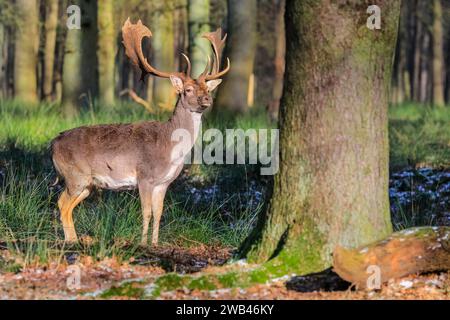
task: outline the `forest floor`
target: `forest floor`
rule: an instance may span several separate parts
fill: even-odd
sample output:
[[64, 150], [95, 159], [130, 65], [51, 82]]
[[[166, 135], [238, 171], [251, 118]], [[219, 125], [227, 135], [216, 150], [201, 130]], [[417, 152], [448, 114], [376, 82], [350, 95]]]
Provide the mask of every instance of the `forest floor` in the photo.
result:
[[[161, 266], [141, 265], [133, 261], [119, 263], [115, 258], [108, 258], [94, 262], [91, 257], [82, 257], [74, 264], [69, 264], [65, 261], [59, 264], [53, 263], [43, 266], [29, 266], [18, 272], [8, 272], [0, 273], [0, 299], [142, 299], [142, 293], [133, 283], [145, 281], [149, 290], [153, 282], [160, 276], [167, 273]], [[157, 298], [162, 300], [181, 299], [237, 299], [316, 300], [329, 299], [336, 300], [419, 299], [446, 300], [450, 299], [450, 273], [434, 273], [422, 275], [414, 275], [394, 280], [382, 285], [381, 289], [373, 291], [356, 290], [329, 270], [320, 274], [309, 275], [300, 277], [288, 277], [244, 288], [233, 288], [213, 290], [193, 290], [183, 287], [173, 291], [162, 292]], [[179, 267], [184, 266], [187, 271], [191, 266], [221, 263], [228, 257], [230, 251], [223, 249], [200, 247], [187, 250], [172, 248], [161, 249], [160, 254], [168, 256], [169, 252], [178, 259], [177, 263]], [[80, 281], [78, 286], [71, 285], [70, 279], [74, 272], [75, 264], [80, 271]], [[7, 250], [2, 250], [1, 255], [4, 261], [11, 258]], [[114, 290], [123, 286], [127, 283], [132, 284], [125, 290]], [[201, 270], [207, 272], [212, 266]]]

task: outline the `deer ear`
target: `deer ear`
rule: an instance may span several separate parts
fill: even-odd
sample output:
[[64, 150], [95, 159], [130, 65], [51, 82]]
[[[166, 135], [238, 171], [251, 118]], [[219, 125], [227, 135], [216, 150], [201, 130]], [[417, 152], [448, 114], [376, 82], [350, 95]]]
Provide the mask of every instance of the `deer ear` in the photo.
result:
[[171, 75], [170, 78], [172, 84], [178, 94], [180, 94], [182, 93], [184, 89], [184, 85], [182, 79], [179, 78], [179, 77]]
[[222, 81], [221, 79], [217, 79], [215, 80], [207, 81], [206, 84], [209, 92], [212, 92]]

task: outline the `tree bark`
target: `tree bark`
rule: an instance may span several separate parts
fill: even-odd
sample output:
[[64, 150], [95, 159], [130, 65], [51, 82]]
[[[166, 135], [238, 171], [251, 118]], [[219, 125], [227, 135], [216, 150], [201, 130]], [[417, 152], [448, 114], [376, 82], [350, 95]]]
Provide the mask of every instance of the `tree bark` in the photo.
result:
[[361, 248], [353, 249], [348, 249], [338, 246], [333, 253], [333, 269], [341, 278], [358, 286], [358, 288], [366, 288], [370, 286], [371, 266], [378, 267], [381, 284], [391, 279], [402, 277], [411, 274], [436, 271], [450, 270], [450, 227], [423, 227], [421, 228], [414, 228], [395, 233], [388, 238]]
[[69, 29], [66, 36], [62, 80], [62, 109], [64, 114], [68, 117], [73, 117], [79, 113], [79, 108], [83, 105], [83, 101], [89, 101], [97, 92], [97, 74], [96, 43], [96, 9], [96, 3], [91, 0], [79, 0], [72, 3], [79, 5], [81, 9], [81, 29]]
[[249, 81], [253, 72], [256, 47], [256, 16], [257, 4], [256, 0], [249, 0], [245, 1], [235, 0], [228, 0], [228, 37], [224, 55], [230, 58], [232, 65], [230, 72], [224, 78], [224, 80], [219, 89], [217, 99], [216, 97], [217, 110], [224, 108], [234, 111], [245, 112], [248, 108]]
[[6, 35], [4, 26], [0, 21], [0, 99], [2, 99], [6, 94], [5, 86], [6, 78], [6, 66], [5, 62], [7, 61], [7, 57], [5, 47], [5, 43]]
[[444, 96], [444, 67], [445, 69], [443, 46], [443, 36], [442, 13], [442, 7], [441, 0], [433, 0], [433, 23], [432, 27], [433, 45], [433, 104], [436, 106], [441, 107], [445, 105]]
[[356, 247], [384, 238], [392, 232], [388, 192], [388, 120], [387, 113], [392, 70], [401, 1], [378, 1], [383, 17], [382, 30], [371, 30], [366, 27], [367, 7], [354, 0], [342, 5], [326, 0], [288, 0], [286, 6], [286, 77], [280, 112], [280, 168], [274, 179], [272, 195], [265, 212], [260, 218], [256, 228], [241, 248], [241, 254], [253, 262], [269, 261], [273, 267], [300, 274], [322, 271], [332, 264], [331, 254], [336, 245]]
[[45, 27], [44, 59], [43, 82], [42, 86], [43, 94], [43, 98], [48, 101], [52, 100], [53, 84], [53, 76], [55, 57], [56, 38], [58, 18], [58, 0], [46, 0], [45, 5], [46, 8]]
[[278, 0], [278, 10], [276, 22], [276, 27], [275, 31], [276, 35], [276, 44], [274, 64], [275, 64], [275, 74], [272, 92], [272, 98], [268, 108], [269, 116], [272, 120], [278, 119], [279, 108], [283, 90], [283, 81], [285, 69], [285, 51], [286, 47], [285, 26], [284, 18], [285, 10], [285, 0]]
[[104, 0], [98, 2], [98, 19], [98, 44], [97, 51], [99, 74], [99, 99], [102, 104], [110, 106], [114, 104], [114, 69], [116, 49], [116, 40], [114, 31], [114, 11], [113, 0]]
[[200, 37], [205, 33], [210, 31], [209, 22], [209, 0], [188, 0], [188, 19], [189, 41], [189, 54], [192, 64], [192, 76], [195, 78], [203, 72], [206, 64], [206, 58], [211, 52], [209, 41]]
[[415, 5], [415, 29], [414, 46], [413, 79], [412, 84], [413, 100], [417, 102], [420, 101], [420, 85], [421, 63], [421, 46], [423, 34], [423, 25], [422, 18], [423, 0], [416, 0]]
[[15, 97], [22, 102], [35, 103], [38, 101], [37, 86], [37, 59], [39, 40], [38, 15], [38, 4], [36, 0], [16, 0], [16, 7], [22, 21], [26, 21], [26, 23], [21, 23], [16, 30], [15, 47], [14, 74], [14, 87]]
[[431, 68], [429, 59], [430, 49], [431, 36], [428, 32], [424, 32], [424, 33], [421, 45], [421, 49], [420, 78], [420, 84], [419, 93], [420, 91], [419, 101], [424, 104], [430, 101], [430, 83], [431, 79], [430, 74]]

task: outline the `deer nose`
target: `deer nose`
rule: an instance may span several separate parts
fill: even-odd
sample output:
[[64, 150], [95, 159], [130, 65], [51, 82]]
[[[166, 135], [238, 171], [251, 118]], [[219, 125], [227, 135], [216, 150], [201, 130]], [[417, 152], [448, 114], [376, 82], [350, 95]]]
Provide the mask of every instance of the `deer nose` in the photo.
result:
[[201, 104], [203, 105], [207, 105], [211, 104], [211, 98], [208, 96], [203, 96], [201, 99]]

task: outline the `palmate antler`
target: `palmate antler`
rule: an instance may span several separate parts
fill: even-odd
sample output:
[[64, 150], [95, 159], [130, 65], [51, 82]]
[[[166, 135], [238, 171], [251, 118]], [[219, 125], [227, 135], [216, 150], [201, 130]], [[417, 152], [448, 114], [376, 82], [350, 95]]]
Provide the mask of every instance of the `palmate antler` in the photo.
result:
[[[122, 43], [124, 44], [126, 54], [133, 64], [141, 70], [141, 80], [143, 80], [148, 73], [158, 77], [165, 78], [169, 78], [173, 75], [179, 77], [185, 78], [185, 74], [178, 72], [167, 72], [159, 71], [148, 63], [147, 59], [144, 55], [142, 49], [142, 39], [145, 37], [153, 37], [151, 32], [139, 19], [136, 24], [132, 24], [129, 17], [122, 27], [122, 35], [123, 39]], [[187, 56], [183, 54], [183, 56], [187, 61], [188, 65], [188, 69], [190, 69], [190, 62]]]
[[[220, 68], [221, 59], [223, 50], [227, 36], [226, 33], [222, 39], [221, 37], [223, 29], [219, 28], [214, 32], [205, 33], [202, 37], [208, 39], [211, 43], [214, 53], [214, 61], [212, 70], [212, 73], [206, 73], [202, 74], [205, 78], [205, 80], [210, 80], [217, 79], [225, 74], [229, 71], [230, 67], [230, 61], [227, 57], [227, 66], [224, 70], [219, 72]], [[209, 68], [209, 62], [205, 71]]]
[[[153, 37], [151, 32], [139, 19], [136, 24], [132, 24], [129, 17], [122, 27], [122, 36], [126, 54], [133, 64], [141, 70], [141, 80], [143, 80], [148, 73], [158, 77], [167, 78], [174, 76], [180, 77], [184, 80], [190, 78], [191, 68], [191, 63], [188, 57], [182, 53], [187, 63], [187, 68], [186, 72], [165, 72], [158, 70], [149, 63], [142, 50], [142, 39], [145, 37]], [[214, 32], [206, 33], [202, 36], [210, 41], [214, 51], [214, 59], [212, 71], [210, 73], [210, 59], [208, 55], [208, 61], [205, 69], [199, 78], [205, 81], [217, 79], [227, 73], [230, 69], [230, 61], [227, 57], [227, 68], [219, 72], [220, 68], [221, 57], [227, 35], [225, 34], [224, 39], [221, 38], [222, 31], [220, 27]]]

